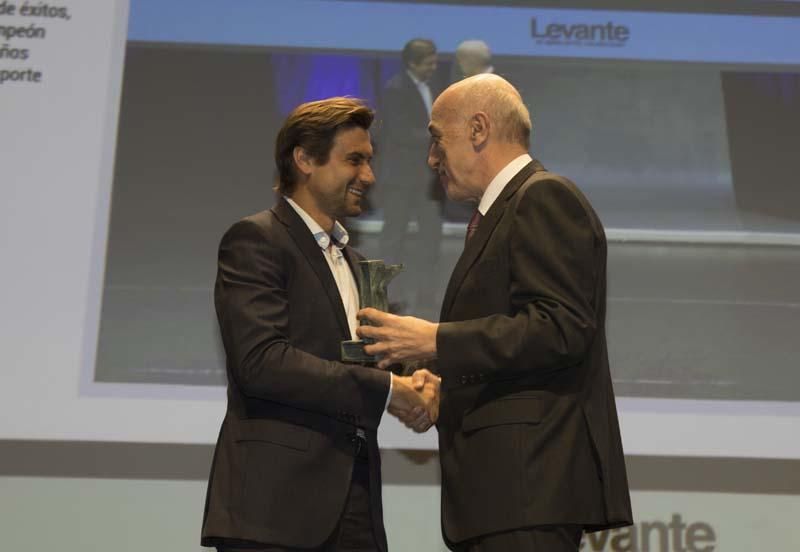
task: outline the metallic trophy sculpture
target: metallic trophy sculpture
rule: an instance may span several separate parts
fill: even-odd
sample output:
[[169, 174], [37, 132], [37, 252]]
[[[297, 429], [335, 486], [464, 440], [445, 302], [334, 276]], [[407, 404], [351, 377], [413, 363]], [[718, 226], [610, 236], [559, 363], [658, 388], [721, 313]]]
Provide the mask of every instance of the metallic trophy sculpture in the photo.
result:
[[[386, 312], [388, 311], [387, 284], [403, 270], [403, 264], [387, 265], [381, 260], [365, 260], [358, 263], [358, 272], [356, 276], [359, 281], [359, 299], [361, 308], [371, 307]], [[373, 342], [369, 340], [351, 340], [341, 342], [341, 358], [343, 362], [347, 362], [367, 364], [377, 362], [377, 358], [364, 352], [364, 345]], [[362, 320], [359, 324], [366, 325], [370, 323], [366, 320]]]

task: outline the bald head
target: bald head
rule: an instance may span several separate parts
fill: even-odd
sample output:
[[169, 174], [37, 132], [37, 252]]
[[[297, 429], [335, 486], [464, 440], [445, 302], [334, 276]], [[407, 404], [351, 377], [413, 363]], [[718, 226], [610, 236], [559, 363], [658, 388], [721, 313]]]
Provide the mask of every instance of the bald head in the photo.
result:
[[501, 77], [493, 74], [481, 74], [467, 78], [452, 85], [439, 96], [433, 106], [434, 111], [439, 110], [443, 116], [461, 118], [466, 120], [478, 113], [484, 113], [489, 122], [493, 141], [520, 146], [526, 151], [529, 149], [532, 126], [529, 112], [517, 90], [507, 81]]
[[505, 80], [493, 74], [482, 74], [462, 80], [451, 86], [440, 95], [433, 105], [429, 127], [431, 142], [428, 158], [428, 165], [437, 172], [449, 198], [458, 201], [479, 201], [489, 184], [497, 174], [513, 160], [528, 152], [531, 129], [530, 116], [517, 90]]

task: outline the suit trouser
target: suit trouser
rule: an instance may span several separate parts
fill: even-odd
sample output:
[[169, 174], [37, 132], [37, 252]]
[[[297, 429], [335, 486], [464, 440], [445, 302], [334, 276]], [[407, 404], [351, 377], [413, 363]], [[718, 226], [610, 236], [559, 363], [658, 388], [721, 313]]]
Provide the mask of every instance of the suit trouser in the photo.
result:
[[[230, 546], [217, 546], [217, 552], [371, 552], [375, 552], [386, 549], [386, 542], [380, 548], [377, 543], [373, 523], [369, 484], [369, 465], [365, 455], [355, 460], [350, 489], [342, 516], [332, 534], [321, 546], [313, 549], [251, 544], [243, 543]], [[308, 499], [313, 500], [313, 496]]]
[[579, 550], [582, 533], [582, 527], [574, 525], [566, 526], [546, 526], [523, 529], [483, 536], [451, 546], [454, 551], [458, 552], [575, 552]]

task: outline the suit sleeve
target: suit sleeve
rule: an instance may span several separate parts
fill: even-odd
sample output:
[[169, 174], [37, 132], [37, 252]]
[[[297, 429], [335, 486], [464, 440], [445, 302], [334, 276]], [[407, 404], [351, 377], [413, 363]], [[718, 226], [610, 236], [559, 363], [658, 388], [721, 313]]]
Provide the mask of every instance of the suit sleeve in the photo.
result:
[[368, 428], [377, 428], [383, 412], [390, 384], [390, 374], [375, 369], [326, 360], [300, 350], [290, 344], [289, 309], [287, 290], [290, 265], [282, 252], [268, 241], [258, 225], [244, 221], [233, 226], [223, 238], [219, 249], [218, 272], [215, 293], [215, 305], [228, 361], [229, 376], [245, 396], [264, 399], [338, 418]]
[[553, 179], [538, 182], [519, 191], [522, 195], [516, 204], [508, 251], [510, 266], [510, 293], [511, 315], [497, 314], [477, 319], [441, 324], [437, 335], [438, 365], [444, 378], [475, 374], [493, 377], [517, 377], [533, 373], [544, 374], [570, 367], [581, 361], [593, 339], [598, 325], [594, 307], [600, 261], [595, 231], [583, 206], [571, 190], [560, 181]]

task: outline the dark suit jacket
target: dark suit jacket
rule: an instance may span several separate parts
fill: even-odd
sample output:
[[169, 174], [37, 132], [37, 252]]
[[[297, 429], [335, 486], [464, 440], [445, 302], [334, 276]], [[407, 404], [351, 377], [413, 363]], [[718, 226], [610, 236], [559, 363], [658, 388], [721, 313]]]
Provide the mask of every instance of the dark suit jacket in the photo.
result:
[[629, 524], [632, 518], [622, 446], [607, 357], [605, 329], [606, 303], [606, 242], [602, 225], [585, 197], [569, 180], [548, 172], [535, 160], [513, 178], [486, 214], [455, 267], [445, 295], [437, 338], [438, 366], [444, 383], [438, 424], [442, 473], [443, 532], [447, 541], [455, 542], [490, 533], [548, 524], [579, 524], [589, 531]]
[[[376, 436], [390, 386], [390, 374], [358, 365], [346, 365], [338, 362], [341, 341], [351, 339], [343, 305], [332, 275], [321, 250], [305, 223], [283, 198], [272, 209], [250, 216], [232, 226], [221, 240], [214, 302], [227, 358], [228, 406], [217, 444], [209, 481], [202, 533], [203, 545], [215, 545], [222, 539], [237, 539], [295, 547], [315, 547], [331, 534], [344, 508], [354, 461], [352, 440], [357, 426], [366, 430], [370, 450], [371, 492], [380, 517], [380, 467]], [[352, 268], [358, 257], [349, 246], [343, 251]]]
[[[427, 129], [429, 118], [424, 102], [416, 85], [404, 69], [389, 80], [384, 87], [379, 115], [381, 119], [376, 127], [376, 135], [378, 146], [377, 166], [378, 190], [381, 198], [388, 199], [394, 194], [417, 194], [421, 191], [429, 197], [439, 200], [443, 199], [443, 191], [437, 183], [433, 173], [427, 165], [427, 155], [430, 142], [430, 137]], [[435, 83], [428, 82], [434, 101], [440, 90]], [[386, 209], [392, 205], [384, 205]]]

